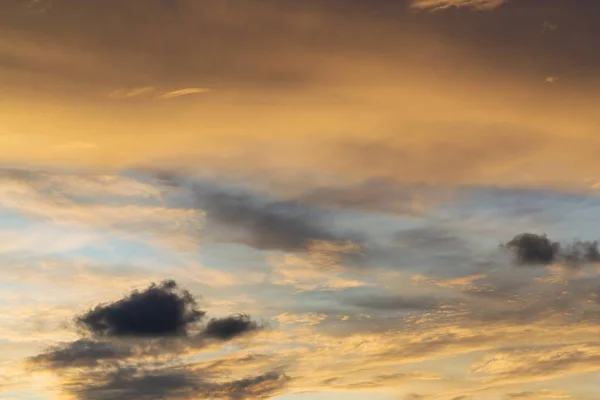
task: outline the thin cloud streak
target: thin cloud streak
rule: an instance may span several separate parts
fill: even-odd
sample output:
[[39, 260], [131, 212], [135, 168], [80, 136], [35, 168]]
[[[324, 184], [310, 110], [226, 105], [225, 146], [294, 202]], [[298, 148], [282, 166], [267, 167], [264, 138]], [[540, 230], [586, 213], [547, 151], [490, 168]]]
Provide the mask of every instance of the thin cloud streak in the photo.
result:
[[191, 95], [211, 92], [211, 89], [205, 88], [187, 88], [166, 92], [157, 97], [160, 99], [170, 99], [183, 96], [187, 96]]

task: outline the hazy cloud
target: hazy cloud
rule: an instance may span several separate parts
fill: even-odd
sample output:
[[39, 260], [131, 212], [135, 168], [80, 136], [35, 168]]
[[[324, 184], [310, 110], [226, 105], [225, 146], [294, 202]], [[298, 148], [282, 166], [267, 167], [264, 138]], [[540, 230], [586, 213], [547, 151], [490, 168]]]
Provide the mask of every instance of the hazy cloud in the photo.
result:
[[511, 241], [503, 245], [515, 254], [516, 260], [519, 264], [527, 265], [530, 264], [534, 265], [538, 264], [545, 265], [553, 263], [557, 259], [560, 249], [560, 244], [557, 242], [552, 242], [546, 235], [542, 235], [527, 233], [526, 233], [515, 236]]
[[132, 349], [127, 346], [120, 346], [116, 344], [85, 339], [81, 339], [73, 342], [58, 345], [39, 355], [32, 357], [28, 360], [31, 365], [38, 366], [52, 370], [56, 370], [66, 368], [90, 368], [98, 366], [100, 361], [118, 361], [129, 357], [133, 355]]

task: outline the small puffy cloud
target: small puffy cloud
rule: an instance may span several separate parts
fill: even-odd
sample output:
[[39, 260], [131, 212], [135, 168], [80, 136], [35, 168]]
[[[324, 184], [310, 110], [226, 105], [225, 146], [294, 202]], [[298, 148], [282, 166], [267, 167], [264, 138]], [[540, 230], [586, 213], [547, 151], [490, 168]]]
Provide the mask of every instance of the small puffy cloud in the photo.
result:
[[78, 325], [93, 334], [98, 336], [133, 337], [157, 337], [186, 335], [188, 327], [201, 319], [205, 313], [197, 309], [195, 301], [191, 294], [184, 290], [178, 290], [177, 284], [173, 281], [165, 281], [158, 285], [153, 284], [142, 292], [135, 291], [128, 296], [116, 302], [99, 305], [86, 313], [76, 318]]
[[560, 250], [560, 244], [557, 242], [553, 242], [545, 235], [541, 235], [529, 233], [525, 233], [516, 236], [504, 246], [509, 249], [515, 254], [517, 263], [525, 265], [534, 265], [538, 264], [547, 265], [555, 262]]
[[150, 86], [142, 87], [130, 89], [118, 89], [113, 91], [109, 93], [109, 97], [119, 99], [125, 99], [142, 96], [142, 95], [146, 95], [155, 91], [156, 89]]
[[223, 318], [212, 318], [207, 324], [203, 332], [206, 337], [222, 340], [229, 340], [241, 335], [260, 329], [259, 325], [246, 314], [239, 314]]
[[[331, 216], [328, 210], [293, 200], [282, 200], [241, 188], [227, 188], [220, 184], [208, 182], [199, 182], [189, 185], [191, 192], [191, 201], [195, 207], [206, 213], [207, 229], [212, 228], [219, 240], [240, 243], [256, 249], [294, 252], [305, 251], [316, 241], [338, 242], [356, 239], [357, 234], [336, 232], [329, 220]], [[179, 184], [180, 175], [168, 179], [174, 184]]]

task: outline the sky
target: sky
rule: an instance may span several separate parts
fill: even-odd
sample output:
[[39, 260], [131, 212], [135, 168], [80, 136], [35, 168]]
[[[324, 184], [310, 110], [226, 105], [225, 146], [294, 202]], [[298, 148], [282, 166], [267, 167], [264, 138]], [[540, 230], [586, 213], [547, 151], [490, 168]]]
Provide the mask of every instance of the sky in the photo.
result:
[[594, 400], [600, 397], [600, 259], [598, 227], [600, 220], [600, 113], [600, 52], [600, 2], [593, 0], [1, 0], [0, 11], [0, 400], [235, 400], [258, 399], [289, 400]]

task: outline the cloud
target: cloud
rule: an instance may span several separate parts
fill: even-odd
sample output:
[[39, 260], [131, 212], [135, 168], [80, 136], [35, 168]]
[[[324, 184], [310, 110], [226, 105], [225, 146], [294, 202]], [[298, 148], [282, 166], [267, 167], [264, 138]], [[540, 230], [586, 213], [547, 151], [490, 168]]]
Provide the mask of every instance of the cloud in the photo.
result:
[[229, 340], [238, 336], [260, 329], [259, 325], [255, 321], [251, 320], [249, 315], [245, 314], [236, 315], [218, 319], [212, 318], [207, 324], [202, 334], [209, 338], [213, 338], [221, 340]]
[[560, 250], [560, 244], [557, 242], [552, 242], [546, 235], [542, 235], [527, 233], [526, 233], [515, 236], [511, 241], [503, 245], [515, 254], [516, 260], [519, 264], [527, 265], [531, 264], [534, 265], [538, 264], [545, 265], [551, 264], [556, 260]]
[[204, 217], [199, 211], [194, 209], [165, 207], [160, 187], [131, 178], [113, 174], [73, 173], [10, 169], [0, 169], [0, 203], [4, 209], [37, 221], [50, 222], [57, 225], [105, 231], [128, 240], [148, 241], [156, 245], [179, 248], [196, 248]]
[[593, 344], [580, 343], [577, 344], [538, 346], [505, 349], [488, 354], [481, 360], [472, 366], [471, 372], [485, 374], [490, 381], [517, 382], [533, 380], [544, 380], [569, 374], [593, 371], [598, 370], [598, 363], [600, 359], [600, 348]]
[[353, 238], [357, 235], [337, 233], [328, 223], [330, 215], [326, 210], [296, 201], [290, 200], [279, 200], [255, 193], [242, 190], [227, 190], [215, 185], [206, 183], [193, 185], [193, 203], [206, 213], [207, 223], [212, 223], [217, 233], [220, 227], [224, 239], [242, 243], [259, 250], [306, 251], [314, 241], [341, 241]]
[[542, 27], [541, 33], [543, 34], [547, 32], [554, 31], [558, 29], [558, 25], [550, 22], [546, 20], [543, 24]]
[[119, 89], [112, 91], [109, 95], [109, 97], [113, 98], [126, 99], [136, 97], [152, 93], [157, 89], [151, 86], [142, 87], [131, 89]]
[[201, 320], [205, 313], [195, 308], [196, 302], [189, 292], [182, 290], [178, 292], [177, 284], [173, 281], [165, 281], [158, 285], [153, 284], [142, 292], [135, 291], [128, 296], [118, 301], [97, 306], [86, 313], [76, 318], [78, 325], [93, 334], [98, 336], [131, 337], [148, 337], [185, 336], [189, 326]]
[[317, 187], [299, 195], [297, 200], [335, 209], [351, 209], [356, 210], [392, 213], [402, 215], [418, 215], [440, 195], [443, 190], [423, 185], [403, 185], [390, 180], [373, 178], [351, 185], [332, 185]]
[[107, 400], [112, 399], [119, 400], [134, 399], [147, 400], [167, 397], [177, 399], [192, 398], [193, 393], [199, 388], [199, 378], [185, 371], [144, 372], [129, 368], [103, 374], [95, 374], [93, 382], [81, 384], [76, 384], [70, 391], [82, 400]]
[[154, 283], [142, 291], [135, 291], [118, 301], [101, 304], [74, 318], [75, 325], [86, 338], [69, 343], [64, 343], [51, 348], [45, 353], [32, 359], [34, 364], [43, 364], [51, 367], [61, 364], [67, 369], [70, 359], [74, 365], [95, 364], [98, 360], [123, 358], [167, 350], [171, 344], [179, 348], [207, 346], [206, 339], [217, 339], [224, 342], [263, 329], [267, 325], [260, 325], [247, 314], [241, 313], [222, 318], [212, 318], [203, 326], [199, 325], [206, 313], [197, 309], [194, 297], [187, 290], [181, 289], [173, 280], [166, 280], [158, 285]]
[[366, 285], [366, 283], [348, 276], [350, 270], [342, 264], [346, 257], [360, 255], [361, 247], [354, 242], [342, 242], [314, 241], [309, 246], [306, 254], [286, 254], [269, 256], [268, 260], [273, 267], [272, 282], [277, 285], [288, 285], [293, 287], [298, 291], [313, 291], [319, 289], [337, 291]]
[[560, 242], [552, 242], [546, 235], [542, 235], [529, 233], [526, 233], [515, 236], [512, 240], [501, 246], [510, 250], [515, 256], [516, 262], [521, 265], [548, 265], [557, 262], [562, 262], [568, 265], [579, 265], [583, 263], [593, 263], [600, 262], [600, 252], [598, 248], [598, 242], [577, 241], [571, 244], [561, 246]]
[[297, 203], [289, 202], [275, 202], [264, 204], [257, 204], [256, 199], [246, 195], [239, 195], [222, 193], [210, 196], [207, 203], [208, 218], [212, 218], [223, 224], [245, 229], [249, 235], [248, 244], [259, 249], [294, 251], [306, 249], [311, 240], [334, 240], [335, 236], [328, 230], [320, 225], [318, 218], [311, 210]]
[[364, 296], [360, 298], [352, 299], [345, 302], [356, 307], [378, 311], [419, 311], [432, 310], [439, 304], [439, 300], [432, 297], [421, 296], [419, 297], [412, 297], [396, 295], [374, 295], [370, 296]]
[[211, 90], [207, 88], [184, 88], [186, 89], [181, 89], [167, 92], [163, 93], [158, 97], [161, 99], [170, 99], [178, 97], [191, 95], [210, 92]]
[[424, 9], [435, 11], [445, 10], [453, 7], [457, 8], [471, 8], [477, 10], [492, 10], [499, 7], [504, 4], [508, 0], [413, 0], [411, 4], [411, 8]]
[[506, 398], [509, 400], [532, 400], [555, 399], [571, 399], [572, 397], [570, 394], [562, 392], [547, 390], [540, 390], [538, 391], [525, 391], [521, 392], [509, 393]]
[[130, 357], [134, 354], [131, 348], [126, 346], [121, 346], [111, 343], [101, 342], [85, 339], [81, 339], [73, 342], [66, 343], [53, 347], [46, 352], [30, 358], [28, 361], [31, 365], [52, 370], [59, 370], [65, 368], [92, 368], [98, 366], [100, 361], [118, 361]]
[[257, 399], [265, 399], [273, 396], [287, 384], [290, 378], [278, 372], [271, 372], [256, 376], [231, 381], [219, 382], [214, 382], [204, 379], [203, 374], [208, 374], [212, 371], [195, 371], [184, 368], [165, 368], [157, 371], [128, 368], [108, 373], [92, 375], [94, 382], [76, 385], [70, 391], [82, 400], [128, 400], [132, 399], [151, 400], [160, 398], [181, 399], [192, 399], [200, 397], [204, 398], [234, 400]]
[[[109, 93], [109, 98], [120, 99], [129, 99], [149, 95], [156, 92], [157, 88], [150, 86], [142, 87], [130, 89], [118, 89]], [[156, 99], [169, 100], [178, 97], [210, 92], [212, 89], [204, 88], [184, 88], [182, 89], [163, 92], [155, 96]]]

